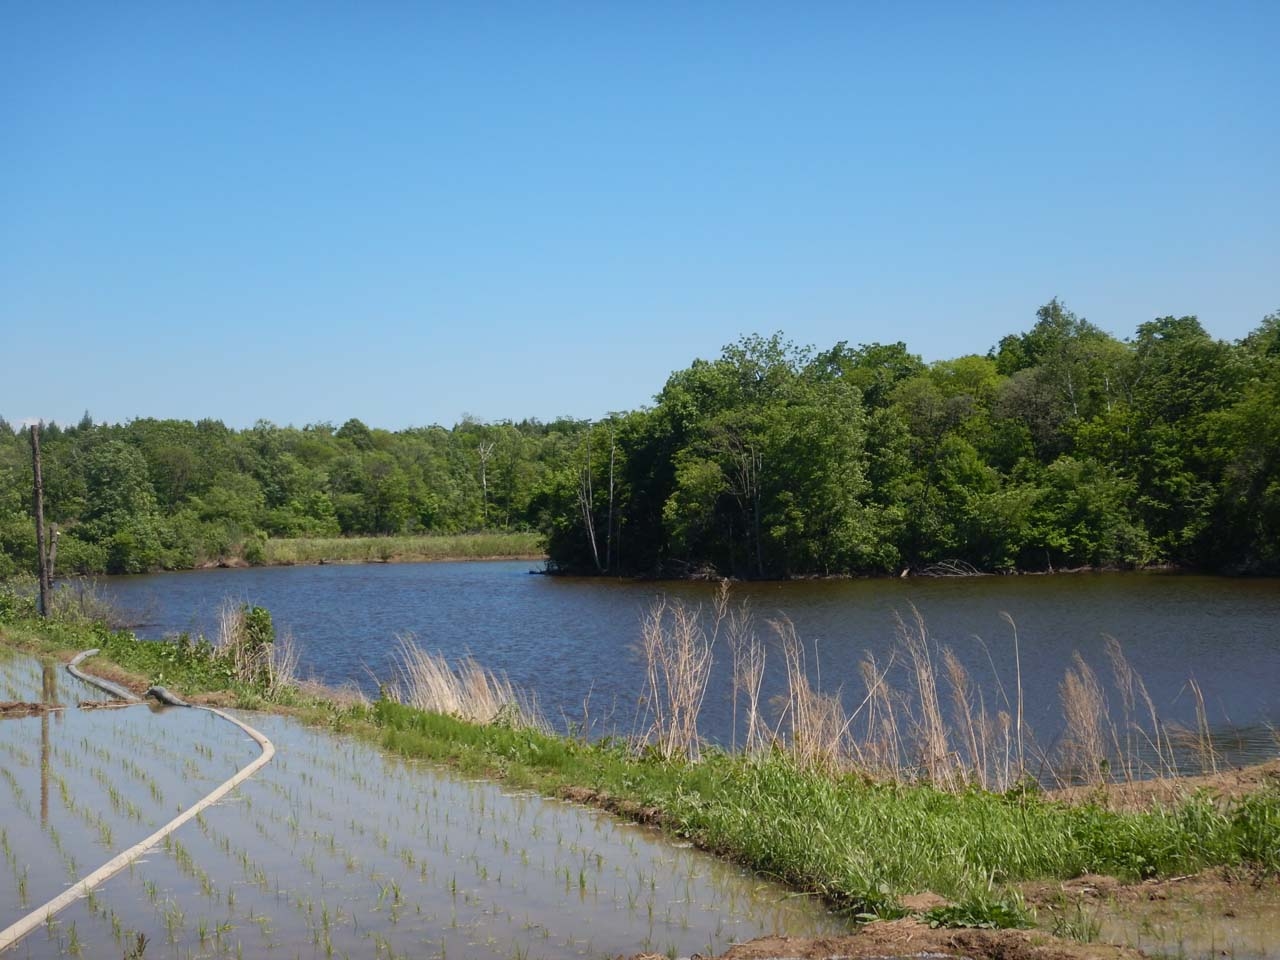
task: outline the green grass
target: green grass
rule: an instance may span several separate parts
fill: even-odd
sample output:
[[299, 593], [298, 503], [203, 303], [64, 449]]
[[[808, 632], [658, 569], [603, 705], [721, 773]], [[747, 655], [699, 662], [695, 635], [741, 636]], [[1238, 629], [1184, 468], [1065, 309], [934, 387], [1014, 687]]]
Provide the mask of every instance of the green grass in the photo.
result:
[[[308, 720], [375, 739], [389, 752], [451, 766], [471, 774], [506, 779], [511, 785], [592, 800], [625, 815], [642, 816], [657, 809], [663, 828], [755, 870], [826, 898], [835, 907], [855, 914], [891, 916], [899, 912], [897, 897], [928, 890], [955, 900], [955, 906], [928, 919], [936, 923], [1020, 924], [1026, 918], [1012, 889], [1020, 882], [1102, 873], [1128, 880], [1192, 873], [1214, 865], [1280, 873], [1280, 791], [1269, 790], [1227, 804], [1201, 794], [1170, 808], [1132, 814], [1052, 801], [1030, 790], [947, 792], [925, 784], [887, 784], [802, 770], [783, 753], [754, 758], [709, 751], [701, 761], [667, 760], [618, 742], [593, 743], [501, 725], [482, 726], [386, 701], [346, 706], [293, 694], [273, 703], [304, 711]], [[126, 632], [74, 623], [39, 623], [11, 610], [7, 625], [0, 619], [0, 638], [8, 645], [44, 654], [100, 646], [109, 661], [187, 694], [227, 688], [244, 705], [270, 706], [262, 690], [230, 681], [197, 647], [139, 641]]]
[[528, 731], [476, 726], [383, 701], [373, 706], [374, 720], [388, 751], [455, 765], [468, 772], [501, 777], [551, 793], [582, 786], [610, 796], [614, 808], [659, 808], [664, 827], [707, 848], [800, 888], [820, 894], [836, 906], [858, 913], [892, 914], [896, 895], [930, 890], [962, 901], [1000, 903], [989, 891], [1020, 881], [1103, 873], [1126, 879], [1183, 874], [1219, 864], [1280, 870], [1280, 792], [1262, 793], [1223, 808], [1202, 795], [1168, 811], [1117, 813], [1090, 806], [1069, 806], [1026, 793], [945, 792], [927, 785], [887, 785], [802, 771], [782, 755], [756, 760], [716, 753], [697, 763], [660, 761], [606, 745], [593, 745]]
[[529, 532], [441, 535], [335, 538], [272, 539], [262, 543], [260, 562], [269, 565], [304, 564], [326, 562], [424, 561], [456, 559], [526, 558], [544, 556], [545, 548], [540, 534]]
[[100, 655], [85, 662], [84, 669], [92, 673], [96, 660], [103, 659], [147, 681], [189, 693], [228, 691], [240, 704], [260, 703], [262, 699], [255, 685], [236, 683], [228, 665], [218, 662], [206, 644], [166, 641], [144, 641], [125, 630], [114, 630], [102, 625], [80, 625], [50, 620], [47, 626], [24, 621], [1, 626], [6, 644], [37, 654], [67, 652], [97, 647], [101, 651]]

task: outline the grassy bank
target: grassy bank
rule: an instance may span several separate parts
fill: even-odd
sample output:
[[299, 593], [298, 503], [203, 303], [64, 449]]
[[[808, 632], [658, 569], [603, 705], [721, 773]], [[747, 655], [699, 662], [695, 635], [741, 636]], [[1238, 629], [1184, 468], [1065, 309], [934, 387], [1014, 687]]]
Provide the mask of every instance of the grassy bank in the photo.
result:
[[336, 538], [269, 539], [246, 549], [246, 559], [256, 564], [275, 565], [370, 562], [415, 562], [439, 560], [540, 558], [545, 554], [541, 535], [529, 532], [461, 534], [448, 536], [438, 535]]
[[1197, 794], [1156, 810], [1118, 813], [1095, 805], [1058, 803], [1027, 787], [998, 793], [975, 788], [945, 789], [926, 783], [882, 782], [800, 763], [791, 751], [775, 748], [747, 755], [702, 750], [699, 760], [622, 742], [588, 743], [523, 725], [519, 713], [499, 710], [490, 723], [462, 720], [385, 698], [371, 703], [237, 675], [217, 646], [147, 642], [70, 616], [50, 623], [37, 622], [19, 603], [0, 607], [0, 637], [7, 646], [46, 656], [61, 656], [95, 645], [104, 651], [87, 669], [162, 683], [189, 697], [222, 691], [223, 700], [245, 706], [280, 710], [378, 742], [388, 752], [442, 764], [552, 794], [602, 805], [620, 814], [661, 823], [664, 829], [857, 914], [895, 915], [901, 896], [930, 890], [958, 902], [936, 919], [1005, 924], [1026, 920], [1015, 890], [1019, 882], [1103, 873], [1127, 880], [1189, 874], [1214, 865], [1258, 873], [1280, 873], [1280, 791], [1261, 792], [1227, 803]]

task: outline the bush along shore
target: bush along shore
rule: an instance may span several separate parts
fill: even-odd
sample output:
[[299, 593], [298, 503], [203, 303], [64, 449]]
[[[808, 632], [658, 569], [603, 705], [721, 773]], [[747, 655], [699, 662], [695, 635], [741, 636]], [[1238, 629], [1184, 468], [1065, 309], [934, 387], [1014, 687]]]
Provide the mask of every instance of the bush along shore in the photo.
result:
[[[288, 713], [308, 722], [375, 741], [388, 751], [605, 808], [644, 821], [825, 900], [834, 908], [867, 920], [904, 916], [914, 896], [927, 891], [945, 899], [921, 914], [932, 925], [1030, 926], [1036, 918], [1020, 892], [1025, 884], [1102, 874], [1126, 881], [1185, 876], [1217, 866], [1273, 884], [1280, 871], [1280, 790], [1271, 785], [1230, 798], [1194, 788], [1195, 780], [1138, 810], [1110, 805], [1104, 783], [1068, 803], [1018, 775], [996, 789], [984, 787], [976, 770], [923, 762], [890, 766], [860, 763], [848, 747], [839, 755], [814, 749], [826, 701], [812, 691], [794, 691], [788, 710], [809, 715], [811, 726], [781, 726], [736, 752], [710, 748], [689, 738], [689, 693], [662, 664], [695, 667], [700, 640], [690, 610], [657, 607], [646, 626], [654, 708], [640, 737], [597, 741], [554, 734], [518, 692], [471, 660], [455, 666], [406, 644], [401, 674], [384, 685], [378, 700], [298, 682], [289, 638], [276, 636], [266, 610], [227, 606], [218, 636], [209, 640], [145, 641], [69, 607], [42, 621], [25, 595], [0, 591], [0, 640], [7, 649], [61, 659], [92, 646], [102, 650], [86, 669], [139, 688], [158, 682], [193, 700]], [[731, 633], [732, 610], [715, 627]], [[745, 662], [752, 645], [738, 642]], [[978, 734], [935, 730], [938, 736]]]

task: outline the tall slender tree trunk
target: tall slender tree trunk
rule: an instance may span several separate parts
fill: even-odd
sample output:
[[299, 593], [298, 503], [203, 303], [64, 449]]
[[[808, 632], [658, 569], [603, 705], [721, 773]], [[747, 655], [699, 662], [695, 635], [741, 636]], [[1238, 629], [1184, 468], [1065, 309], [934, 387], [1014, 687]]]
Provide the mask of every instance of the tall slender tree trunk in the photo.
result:
[[51, 580], [45, 543], [44, 498], [39, 432], [40, 428], [39, 423], [33, 423], [30, 428], [30, 437], [33, 461], [34, 487], [33, 491], [37, 554], [37, 568], [39, 583], [39, 595], [40, 615], [47, 618], [50, 614]]
[[487, 513], [488, 507], [487, 465], [494, 448], [494, 442], [485, 443], [481, 440], [477, 445], [477, 450], [480, 466], [480, 477], [482, 489], [482, 524], [487, 530], [488, 526], [488, 517]]
[[764, 578], [762, 543], [761, 539], [760, 494], [757, 474], [757, 486], [755, 490], [753, 508], [753, 527], [755, 548], [757, 564], [757, 577]]
[[615, 463], [616, 453], [615, 434], [612, 422], [610, 428], [609, 493], [606, 538], [606, 559], [605, 568], [607, 572], [613, 569], [613, 546], [615, 487]]
[[589, 544], [597, 572], [603, 572], [595, 529], [594, 518], [594, 498], [591, 475], [591, 450], [590, 435], [588, 433], [585, 463], [579, 476], [578, 499]]

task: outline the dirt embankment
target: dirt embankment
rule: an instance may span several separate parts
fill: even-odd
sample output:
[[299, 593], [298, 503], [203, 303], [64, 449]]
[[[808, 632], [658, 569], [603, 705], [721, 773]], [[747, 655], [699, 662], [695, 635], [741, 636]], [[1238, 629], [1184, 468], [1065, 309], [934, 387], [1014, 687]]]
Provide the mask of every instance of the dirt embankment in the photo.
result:
[[1173, 806], [1197, 791], [1207, 791], [1222, 800], [1232, 800], [1267, 788], [1280, 789], [1280, 758], [1262, 763], [1206, 775], [1156, 779], [1089, 787], [1083, 786], [1064, 788], [1050, 792], [1050, 798], [1072, 803], [1096, 803], [1108, 809], [1123, 811], [1136, 811]]
[[[916, 919], [870, 923], [854, 934], [840, 937], [806, 938], [768, 937], [733, 946], [717, 960], [845, 960], [889, 960], [924, 956], [966, 958], [970, 960], [1138, 960], [1145, 955], [1133, 949], [1105, 944], [1080, 944], [1063, 941], [1039, 931], [1016, 930], [934, 929]], [[630, 960], [661, 960], [657, 955], [643, 955]]]
[[49, 712], [63, 709], [63, 705], [55, 704], [29, 702], [21, 701], [0, 701], [0, 718], [37, 716]]

